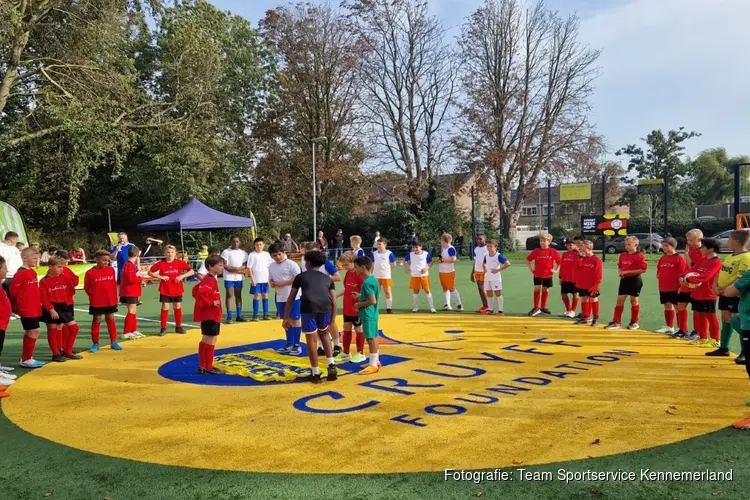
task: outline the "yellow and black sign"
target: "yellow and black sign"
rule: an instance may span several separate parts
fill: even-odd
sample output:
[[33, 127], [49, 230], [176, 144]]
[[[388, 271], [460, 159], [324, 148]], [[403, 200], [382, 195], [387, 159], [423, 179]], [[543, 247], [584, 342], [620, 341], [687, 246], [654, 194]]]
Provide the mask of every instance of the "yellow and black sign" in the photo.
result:
[[591, 183], [574, 183], [572, 184], [564, 184], [560, 185], [560, 201], [591, 200]]
[[581, 216], [581, 231], [583, 235], [604, 235], [610, 237], [627, 235], [628, 215], [622, 214], [605, 214], [602, 216], [597, 215], [587, 216]]

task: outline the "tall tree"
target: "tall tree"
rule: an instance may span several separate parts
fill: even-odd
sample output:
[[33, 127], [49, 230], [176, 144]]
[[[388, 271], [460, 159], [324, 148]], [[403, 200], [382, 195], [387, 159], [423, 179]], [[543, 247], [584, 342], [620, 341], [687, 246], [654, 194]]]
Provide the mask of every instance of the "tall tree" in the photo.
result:
[[[729, 157], [725, 148], [719, 147], [702, 151], [696, 158], [689, 162], [689, 168], [686, 181], [681, 188], [692, 192], [697, 204], [710, 205], [733, 201], [735, 176], [733, 165], [741, 164], [750, 162], [750, 156], [745, 155]], [[741, 167], [740, 172], [740, 193], [745, 196], [750, 195], [750, 167]]]
[[351, 12], [352, 25], [366, 50], [360, 65], [363, 92], [362, 103], [373, 157], [388, 169], [394, 169], [403, 173], [409, 183], [412, 201], [416, 208], [421, 207], [421, 192], [448, 160], [450, 143], [448, 136], [450, 115], [455, 105], [458, 62], [457, 55], [447, 42], [445, 29], [437, 17], [430, 14], [427, 0], [353, 0], [344, 4]]
[[[462, 82], [467, 94], [462, 107], [463, 124], [460, 138], [456, 140], [468, 164], [477, 165], [503, 192], [502, 202], [508, 220], [509, 230], [513, 236], [525, 200], [538, 184], [541, 172], [556, 177], [564, 177], [589, 148], [593, 134], [587, 119], [588, 100], [593, 91], [592, 83], [597, 74], [596, 62], [600, 51], [590, 49], [579, 41], [579, 20], [574, 16], [563, 18], [546, 8], [542, 0], [526, 10], [521, 0], [485, 0], [464, 25], [459, 42], [463, 62]], [[511, 202], [511, 187], [517, 187], [519, 195]]]
[[360, 169], [364, 156], [355, 106], [358, 92], [357, 63], [364, 52], [359, 37], [350, 29], [346, 18], [328, 6], [299, 3], [269, 11], [260, 24], [262, 35], [279, 57], [278, 94], [270, 121], [263, 126], [265, 156], [261, 159], [255, 174], [258, 195], [263, 197], [271, 219], [277, 219], [281, 225], [301, 231], [309, 222], [310, 206], [298, 197], [291, 197], [289, 193], [310, 193], [304, 199], [311, 200], [312, 171], [311, 156], [314, 138], [326, 138], [316, 145], [316, 185], [322, 217], [329, 210], [355, 206], [363, 196]]

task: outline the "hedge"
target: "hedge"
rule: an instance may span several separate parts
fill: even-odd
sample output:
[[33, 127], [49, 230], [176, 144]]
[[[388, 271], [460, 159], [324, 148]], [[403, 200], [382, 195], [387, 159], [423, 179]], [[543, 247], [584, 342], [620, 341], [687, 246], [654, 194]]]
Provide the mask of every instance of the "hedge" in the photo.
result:
[[[706, 237], [711, 236], [718, 233], [735, 228], [735, 220], [732, 218], [719, 218], [715, 219], [700, 219], [696, 220], [674, 219], [668, 219], [667, 233], [673, 237], [678, 238], [684, 238], [687, 232], [694, 228], [701, 229]], [[649, 233], [649, 218], [633, 218], [628, 220], [628, 233]], [[654, 220], [652, 227], [653, 232], [664, 236], [663, 220]]]

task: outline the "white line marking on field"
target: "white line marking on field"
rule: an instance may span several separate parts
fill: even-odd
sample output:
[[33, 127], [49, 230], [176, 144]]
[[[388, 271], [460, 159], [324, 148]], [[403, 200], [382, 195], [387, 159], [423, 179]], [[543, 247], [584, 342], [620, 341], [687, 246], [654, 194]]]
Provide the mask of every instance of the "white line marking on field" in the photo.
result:
[[[147, 322], [160, 323], [160, 320], [155, 320], [148, 318], [137, 317], [137, 321], [143, 321]], [[197, 328], [199, 326], [188, 323], [184, 323], [181, 325], [191, 328]], [[74, 308], [76, 311], [88, 313], [89, 311], [84, 309]], [[115, 317], [121, 318], [125, 318], [125, 315], [118, 314], [114, 314]], [[176, 323], [168, 321], [167, 324], [176, 326]]]

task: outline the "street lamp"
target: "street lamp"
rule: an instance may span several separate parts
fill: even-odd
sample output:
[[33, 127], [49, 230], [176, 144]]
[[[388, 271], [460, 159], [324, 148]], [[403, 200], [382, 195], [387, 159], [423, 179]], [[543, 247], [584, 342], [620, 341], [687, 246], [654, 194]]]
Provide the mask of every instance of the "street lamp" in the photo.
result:
[[316, 137], [311, 140], [312, 146], [312, 182], [313, 204], [313, 237], [312, 241], [317, 241], [317, 203], [316, 199], [317, 197], [316, 174], [316, 144], [323, 143], [328, 139], [324, 136]]

